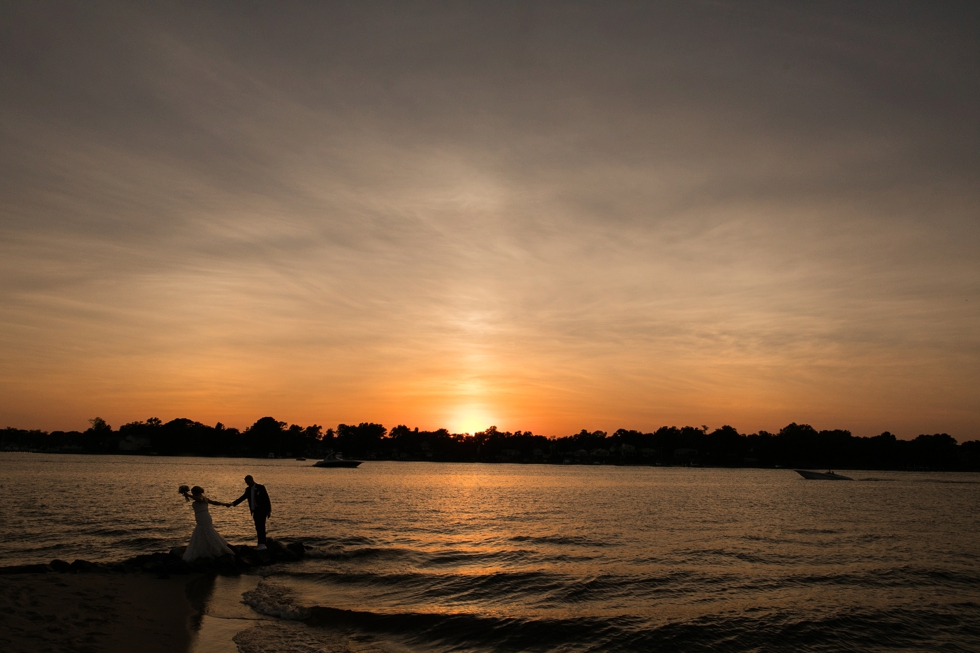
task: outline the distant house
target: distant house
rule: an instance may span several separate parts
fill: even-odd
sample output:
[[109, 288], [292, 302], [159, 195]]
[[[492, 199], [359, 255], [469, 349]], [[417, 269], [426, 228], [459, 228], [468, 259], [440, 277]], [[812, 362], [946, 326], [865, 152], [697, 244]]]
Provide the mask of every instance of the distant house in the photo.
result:
[[673, 455], [673, 462], [679, 464], [691, 464], [697, 462], [698, 454], [698, 450], [690, 448], [679, 448], [674, 450]]
[[127, 435], [119, 441], [118, 447], [120, 451], [131, 452], [138, 452], [150, 449], [151, 443], [148, 438], [140, 437], [135, 437], [131, 435]]

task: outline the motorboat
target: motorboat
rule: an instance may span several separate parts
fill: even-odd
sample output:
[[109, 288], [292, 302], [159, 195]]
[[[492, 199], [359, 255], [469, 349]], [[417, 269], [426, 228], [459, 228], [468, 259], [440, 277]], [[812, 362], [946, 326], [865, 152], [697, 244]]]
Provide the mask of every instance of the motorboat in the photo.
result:
[[345, 460], [340, 452], [326, 456], [323, 460], [316, 462], [313, 466], [318, 467], [341, 468], [355, 468], [359, 466], [362, 461], [350, 460]]
[[823, 472], [818, 472], [806, 470], [794, 470], [805, 479], [818, 480], [846, 480], [850, 481], [854, 479], [831, 471]]

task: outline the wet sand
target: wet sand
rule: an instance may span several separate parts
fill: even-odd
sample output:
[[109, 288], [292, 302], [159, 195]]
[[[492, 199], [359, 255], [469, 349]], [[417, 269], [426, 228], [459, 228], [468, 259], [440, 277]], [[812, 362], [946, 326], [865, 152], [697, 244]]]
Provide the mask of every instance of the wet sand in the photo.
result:
[[187, 651], [191, 642], [190, 624], [193, 611], [185, 590], [191, 578], [186, 576], [160, 579], [148, 574], [49, 574], [17, 574], [0, 576], [0, 649], [5, 653], [67, 652], [118, 653], [137, 651], [141, 653], [174, 653]]

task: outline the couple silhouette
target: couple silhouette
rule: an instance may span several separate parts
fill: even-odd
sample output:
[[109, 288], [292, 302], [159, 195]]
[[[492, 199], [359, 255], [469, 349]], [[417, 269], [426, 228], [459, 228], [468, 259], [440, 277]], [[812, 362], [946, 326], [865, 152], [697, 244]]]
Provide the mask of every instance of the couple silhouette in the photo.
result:
[[229, 503], [216, 501], [207, 497], [202, 487], [196, 485], [188, 490], [187, 486], [180, 486], [178, 491], [188, 501], [193, 502], [196, 525], [186, 550], [182, 556], [184, 560], [189, 562], [200, 558], [215, 557], [234, 553], [222, 536], [215, 529], [208, 509], [208, 505], [218, 505], [226, 507], [234, 507], [247, 500], [254, 523], [258, 542], [256, 550], [261, 551], [266, 550], [266, 521], [271, 515], [271, 501], [265, 486], [256, 483], [251, 475], [247, 475], [244, 479], [247, 487], [242, 495], [234, 501]]

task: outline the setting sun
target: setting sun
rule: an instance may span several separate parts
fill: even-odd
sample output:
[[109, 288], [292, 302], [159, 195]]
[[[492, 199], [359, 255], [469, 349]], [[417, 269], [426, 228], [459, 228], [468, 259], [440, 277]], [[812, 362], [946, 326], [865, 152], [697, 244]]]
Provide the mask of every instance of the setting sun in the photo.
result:
[[472, 434], [485, 430], [495, 423], [494, 419], [488, 410], [480, 406], [464, 406], [452, 413], [449, 429], [454, 433], [467, 433]]

